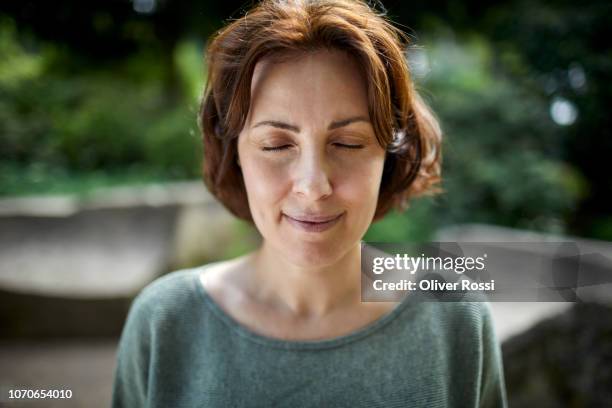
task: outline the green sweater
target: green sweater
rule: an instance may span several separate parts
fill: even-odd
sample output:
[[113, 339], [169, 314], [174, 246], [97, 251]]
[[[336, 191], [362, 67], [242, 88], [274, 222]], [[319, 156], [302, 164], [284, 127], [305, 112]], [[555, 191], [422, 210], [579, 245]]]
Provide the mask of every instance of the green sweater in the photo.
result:
[[206, 292], [198, 279], [202, 267], [174, 272], [157, 279], [143, 289], [133, 302], [120, 339], [112, 398], [112, 407], [157, 407], [170, 408], [195, 407], [504, 407], [506, 402], [499, 346], [495, 338], [488, 304], [483, 302], [422, 302], [408, 296], [391, 312], [366, 327], [344, 336], [318, 341], [286, 341], [257, 334], [242, 326], [220, 308]]

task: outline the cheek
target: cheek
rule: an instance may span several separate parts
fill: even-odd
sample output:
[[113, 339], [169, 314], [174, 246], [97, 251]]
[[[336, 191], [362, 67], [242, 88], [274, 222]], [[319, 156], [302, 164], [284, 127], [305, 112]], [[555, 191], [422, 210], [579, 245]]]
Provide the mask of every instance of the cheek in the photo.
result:
[[243, 175], [248, 196], [249, 196], [249, 202], [255, 205], [264, 202], [268, 203], [277, 199], [286, 189], [286, 172], [279, 169], [278, 166], [261, 160], [248, 160], [242, 164], [243, 170]]
[[354, 162], [351, 166], [347, 166], [342, 169], [337, 187], [337, 193], [345, 199], [353, 204], [358, 205], [364, 209], [376, 206], [382, 173], [383, 165], [383, 160], [375, 159], [370, 159], [358, 162]]

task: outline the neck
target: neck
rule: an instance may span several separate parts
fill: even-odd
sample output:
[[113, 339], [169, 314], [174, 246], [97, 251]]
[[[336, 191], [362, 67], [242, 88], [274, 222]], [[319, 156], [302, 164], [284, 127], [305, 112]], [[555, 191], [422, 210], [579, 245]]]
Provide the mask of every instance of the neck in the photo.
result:
[[345, 254], [332, 264], [321, 266], [308, 266], [296, 265], [281, 257], [264, 241], [262, 247], [256, 251], [253, 257], [254, 275], [250, 281], [257, 286], [253, 292], [258, 299], [296, 317], [315, 318], [322, 317], [337, 309], [360, 302], [361, 272], [361, 243], [359, 242]]

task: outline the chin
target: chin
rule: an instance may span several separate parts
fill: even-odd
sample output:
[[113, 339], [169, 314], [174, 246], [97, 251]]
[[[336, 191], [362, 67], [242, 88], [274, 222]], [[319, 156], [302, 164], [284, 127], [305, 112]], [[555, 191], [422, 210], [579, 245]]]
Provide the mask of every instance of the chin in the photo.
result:
[[348, 248], [343, 245], [339, 245], [338, 243], [322, 242], [298, 241], [292, 240], [281, 243], [284, 253], [283, 257], [294, 265], [306, 268], [316, 268], [325, 267], [337, 263], [345, 254]]

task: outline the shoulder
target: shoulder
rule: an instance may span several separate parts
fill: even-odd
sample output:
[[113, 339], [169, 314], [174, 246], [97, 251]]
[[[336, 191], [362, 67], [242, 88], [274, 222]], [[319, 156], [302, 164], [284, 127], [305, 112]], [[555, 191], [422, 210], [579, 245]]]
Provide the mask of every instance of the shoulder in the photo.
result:
[[[190, 306], [197, 297], [195, 284], [200, 267], [175, 271], [161, 276], [144, 287], [132, 301], [126, 321], [123, 328], [118, 348], [117, 361], [113, 391], [113, 406], [145, 406], [150, 386], [149, 380], [156, 377], [148, 375], [154, 361], [158, 364], [160, 356], [157, 350], [163, 348], [167, 352], [172, 350], [177, 341], [175, 337], [178, 329], [183, 333], [189, 329], [189, 321], [194, 317], [184, 309]], [[189, 310], [198, 310], [192, 306]], [[169, 356], [174, 356], [170, 351]]]
[[[445, 327], [450, 327], [458, 332], [472, 332], [477, 333], [486, 330], [492, 330], [492, 320], [491, 309], [486, 295], [483, 291], [467, 290], [460, 291], [423, 292], [419, 298], [427, 305], [423, 309], [428, 311], [435, 320], [439, 320]], [[470, 277], [455, 275], [451, 275], [451, 279], [455, 277], [456, 280], [451, 280], [449, 282], [458, 283], [459, 279], [464, 280], [471, 281]], [[430, 278], [427, 274], [424, 279]]]
[[498, 352], [499, 345], [496, 337], [489, 303], [485, 301], [465, 301], [436, 301], [424, 302], [418, 309], [422, 317], [419, 321], [418, 328], [425, 343], [424, 347], [430, 350], [435, 350], [444, 361], [451, 371], [458, 372], [462, 371], [467, 372], [478, 373], [482, 370], [482, 362]]
[[469, 394], [474, 401], [481, 401], [477, 406], [490, 407], [505, 407], [505, 390], [503, 380], [503, 366], [500, 348], [494, 328], [490, 305], [487, 301], [462, 301], [437, 301], [425, 302], [416, 309], [424, 316], [416, 330], [412, 326], [410, 339], [420, 339], [416, 346], [417, 351], [427, 355], [427, 361], [434, 367], [442, 367], [441, 375], [447, 383], [449, 398], [454, 401], [464, 401]]
[[473, 298], [469, 298], [456, 301], [448, 301], [434, 302], [436, 311], [447, 325], [451, 326], [459, 332], [473, 331], [477, 334], [481, 333], [485, 330], [492, 330], [492, 321], [490, 305], [485, 299], [479, 298]]
[[477, 348], [484, 342], [488, 342], [494, 339], [494, 330], [490, 306], [488, 302], [482, 299], [469, 299], [453, 300], [445, 299], [444, 301], [430, 300], [419, 301], [411, 308], [412, 312], [405, 313], [411, 324], [403, 326], [411, 332], [415, 327], [422, 333], [427, 333], [427, 338], [435, 338], [437, 343], [445, 343], [452, 345], [458, 343], [463, 345], [470, 344]]
[[160, 300], [163, 298], [170, 298], [177, 292], [183, 292], [192, 288], [190, 287], [194, 279], [194, 275], [196, 275], [203, 269], [203, 265], [195, 268], [183, 269], [170, 272], [159, 277], [148, 284], [142, 289], [136, 298], [145, 301], [149, 301], [153, 299]]
[[506, 402], [502, 356], [499, 342], [495, 332], [490, 303], [480, 298], [476, 299], [480, 301], [466, 301], [441, 303], [440, 306], [447, 315], [448, 329], [446, 333], [448, 339], [446, 343], [448, 350], [447, 355], [448, 365], [455, 378], [470, 377], [467, 373], [471, 373], [471, 387], [483, 407], [506, 407]]
[[176, 296], [193, 290], [193, 285], [195, 278], [203, 267], [197, 267], [195, 268], [185, 269], [173, 271], [159, 277], [145, 286], [136, 297], [134, 301], [143, 304], [156, 304], [160, 302], [169, 301], [173, 300]]
[[131, 303], [128, 320], [144, 320], [149, 321], [149, 323], [179, 312], [193, 303], [198, 299], [197, 286], [199, 274], [203, 267], [201, 266], [196, 268], [184, 269], [175, 271], [165, 274], [146, 285], [137, 295]]

